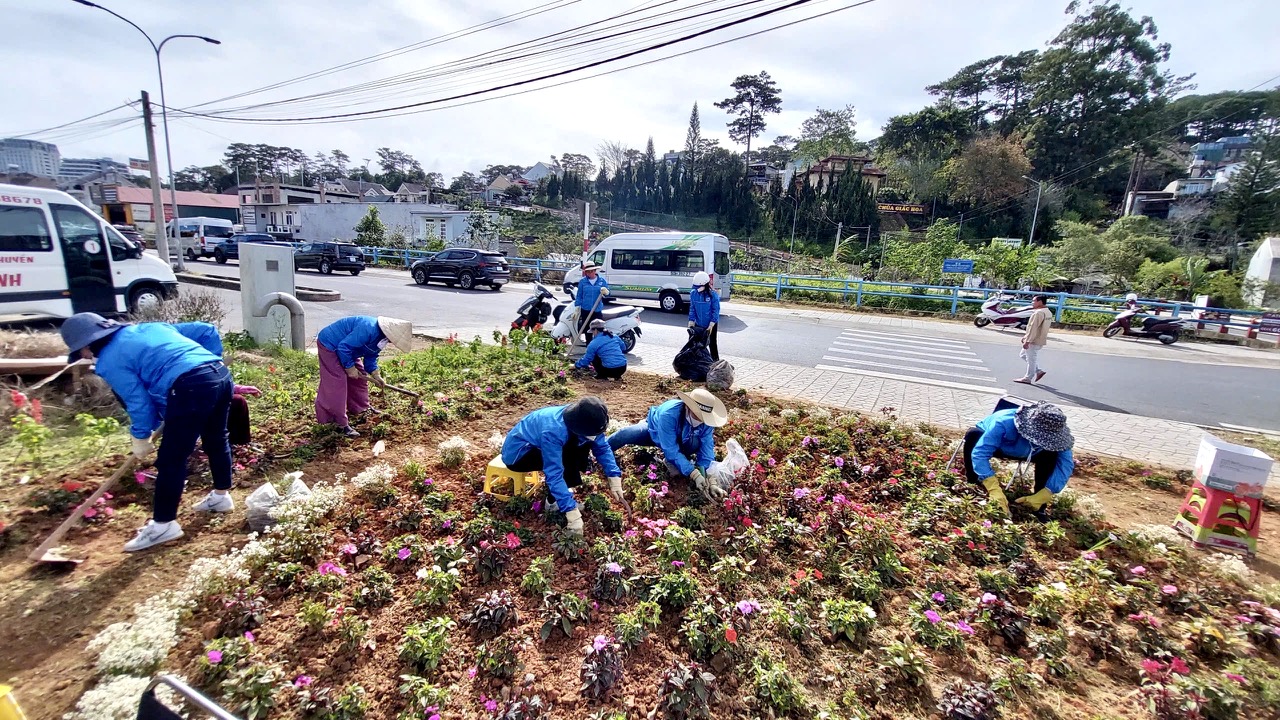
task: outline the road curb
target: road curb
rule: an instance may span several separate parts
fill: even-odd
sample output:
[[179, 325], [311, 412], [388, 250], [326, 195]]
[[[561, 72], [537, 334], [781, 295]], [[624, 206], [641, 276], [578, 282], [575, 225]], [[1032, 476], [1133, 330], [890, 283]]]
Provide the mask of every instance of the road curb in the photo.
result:
[[[189, 273], [176, 273], [177, 281], [189, 284], [234, 290], [239, 290], [241, 286], [240, 281], [236, 279], [203, 275]], [[343, 298], [338, 291], [318, 288], [308, 288], [297, 286], [295, 290], [296, 297], [301, 301], [318, 302], [330, 302], [339, 301]]]

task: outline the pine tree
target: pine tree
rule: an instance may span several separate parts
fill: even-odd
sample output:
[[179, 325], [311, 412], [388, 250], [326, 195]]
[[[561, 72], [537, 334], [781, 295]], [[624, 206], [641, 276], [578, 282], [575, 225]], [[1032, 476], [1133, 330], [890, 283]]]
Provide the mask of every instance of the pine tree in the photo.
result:
[[692, 178], [696, 175], [699, 165], [699, 153], [702, 143], [699, 109], [695, 101], [692, 110], [686, 137], [685, 156], [685, 171]]

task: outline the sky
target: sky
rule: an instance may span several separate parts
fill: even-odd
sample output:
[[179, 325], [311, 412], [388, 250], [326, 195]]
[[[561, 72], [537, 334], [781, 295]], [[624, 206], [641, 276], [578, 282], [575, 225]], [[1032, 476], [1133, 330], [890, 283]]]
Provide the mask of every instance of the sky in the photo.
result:
[[[230, 142], [283, 144], [313, 153], [341, 148], [359, 164], [383, 146], [407, 152], [445, 179], [492, 164], [529, 164], [571, 151], [594, 157], [601, 141], [618, 141], [640, 149], [651, 136], [659, 153], [683, 147], [691, 105], [699, 103], [703, 133], [728, 145], [725, 114], [712, 104], [731, 95], [730, 83], [739, 75], [768, 71], [781, 89], [783, 112], [769, 118], [764, 140], [797, 131], [816, 107], [856, 106], [859, 138], [873, 139], [891, 116], [919, 109], [933, 100], [923, 89], [977, 59], [1043, 47], [1068, 21], [1063, 0], [874, 0], [862, 6], [683, 57], [536, 92], [417, 114], [336, 124], [247, 125], [189, 117], [169, 120], [174, 166], [214, 164]], [[549, 0], [383, 0], [377, 3], [323, 0], [101, 0], [100, 4], [136, 22], [156, 39], [181, 32], [217, 38], [220, 46], [190, 39], [172, 40], [162, 51], [168, 107], [185, 108], [305, 75], [544, 5]], [[79, 120], [138, 98], [142, 89], [160, 99], [153, 52], [139, 32], [103, 11], [65, 0], [0, 0], [0, 66], [5, 68], [0, 138]], [[1275, 51], [1275, 28], [1280, 27], [1280, 4], [1270, 0], [1232, 0], [1214, 4], [1188, 0], [1133, 0], [1125, 4], [1135, 16], [1151, 15], [1173, 54], [1167, 68], [1178, 74], [1195, 74], [1196, 93], [1251, 88], [1280, 73], [1280, 56]], [[562, 0], [545, 13], [298, 84], [203, 107], [202, 111], [307, 95], [393, 76], [505, 47], [638, 8], [690, 8], [701, 0]], [[106, 124], [136, 116], [139, 111], [123, 107], [85, 124], [33, 136], [58, 143], [63, 157], [146, 157], [141, 122]], [[619, 63], [623, 65], [726, 39], [851, 4], [852, 0], [813, 0], [804, 6]], [[441, 98], [450, 88], [440, 86], [366, 99], [348, 108], [284, 107], [256, 111], [275, 117], [312, 116], [384, 107]], [[451, 87], [473, 89], [501, 84], [515, 75], [510, 63], [456, 79]]]

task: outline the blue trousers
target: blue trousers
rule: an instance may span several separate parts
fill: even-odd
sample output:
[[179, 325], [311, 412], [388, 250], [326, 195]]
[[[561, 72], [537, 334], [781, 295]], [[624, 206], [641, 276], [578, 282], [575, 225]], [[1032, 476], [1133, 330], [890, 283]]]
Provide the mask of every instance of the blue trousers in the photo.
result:
[[159, 446], [155, 466], [157, 471], [153, 515], [154, 521], [161, 523], [175, 520], [187, 477], [187, 463], [199, 438], [207, 456], [215, 488], [226, 490], [232, 486], [232, 459], [228, 431], [228, 414], [234, 387], [229, 371], [221, 362], [211, 362], [195, 368], [180, 376], [169, 390], [164, 415], [164, 434]]
[[[647, 422], [642, 421], [622, 429], [609, 436], [608, 443], [614, 452], [625, 446], [632, 445], [650, 447], [658, 447], [658, 443], [652, 438], [648, 428]], [[687, 446], [681, 446], [680, 451], [687, 456], [696, 456], [699, 447], [691, 444]], [[670, 457], [668, 461], [674, 462]]]

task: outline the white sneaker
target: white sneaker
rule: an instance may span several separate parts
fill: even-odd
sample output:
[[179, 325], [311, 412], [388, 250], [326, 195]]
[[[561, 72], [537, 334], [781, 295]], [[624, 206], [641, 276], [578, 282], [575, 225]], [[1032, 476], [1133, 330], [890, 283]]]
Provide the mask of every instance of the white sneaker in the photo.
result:
[[201, 512], [209, 512], [224, 513], [233, 510], [235, 506], [234, 501], [230, 494], [219, 494], [215, 492], [210, 492], [201, 502], [194, 507], [194, 510]]
[[134, 539], [125, 544], [124, 548], [125, 552], [137, 552], [159, 544], [178, 539], [185, 535], [181, 527], [175, 520], [165, 523], [157, 523], [153, 520], [149, 520], [147, 524], [139, 530]]

